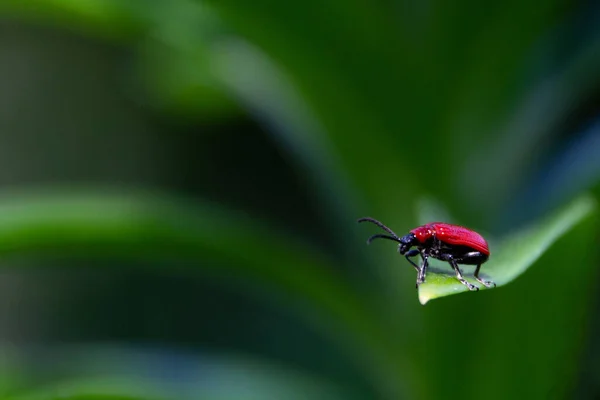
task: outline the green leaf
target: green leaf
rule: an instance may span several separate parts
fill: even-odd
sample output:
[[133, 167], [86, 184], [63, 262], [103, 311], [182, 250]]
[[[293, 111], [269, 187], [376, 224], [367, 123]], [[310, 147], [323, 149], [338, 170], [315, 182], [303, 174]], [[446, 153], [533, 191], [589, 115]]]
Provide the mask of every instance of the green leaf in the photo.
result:
[[[582, 196], [544, 219], [513, 233], [509, 233], [506, 237], [498, 241], [490, 238], [491, 257], [482, 267], [480, 275], [485, 279], [490, 279], [496, 283], [497, 287], [507, 284], [515, 279], [533, 265], [538, 258], [555, 242], [585, 218], [591, 215], [596, 206], [595, 200], [590, 196]], [[446, 267], [441, 263], [434, 263], [428, 271], [425, 283], [421, 284], [419, 288], [419, 300], [423, 305], [432, 299], [469, 291], [465, 286], [458, 281], [450, 267]], [[429, 200], [425, 200], [421, 206], [422, 220], [426, 221], [439, 220], [434, 216], [444, 212]], [[471, 271], [467, 271], [462, 267], [463, 274], [468, 281], [479, 286], [481, 291], [487, 289], [473, 278]]]
[[381, 320], [376, 306], [338, 272], [334, 261], [318, 251], [281, 231], [215, 204], [196, 200], [192, 202], [157, 192], [138, 190], [112, 190], [104, 188], [50, 189], [31, 188], [21, 191], [13, 190], [0, 195], [0, 258], [18, 255], [55, 255], [59, 257], [79, 256], [99, 258], [141, 260], [168, 267], [173, 264], [164, 261], [180, 260], [185, 265], [226, 277], [232, 282], [278, 297], [275, 301], [288, 302], [293, 309], [318, 329], [344, 346], [365, 369], [365, 373], [374, 381], [390, 382], [386, 390], [401, 392], [403, 383], [391, 378], [399, 375], [407, 360], [402, 356], [395, 336]]
[[107, 345], [85, 345], [47, 347], [39, 351], [52, 356], [53, 364], [37, 360], [36, 370], [54, 370], [43, 383], [33, 384], [16, 391], [11, 396], [2, 396], [3, 400], [180, 400], [226, 400], [243, 399], [247, 400], [304, 399], [335, 400], [355, 398], [343, 388], [328, 380], [299, 369], [258, 357], [241, 356], [236, 354], [186, 351], [173, 356], [174, 351], [168, 352], [152, 351], [147, 348]]
[[0, 258], [12, 255], [35, 254], [45, 256], [87, 256], [144, 260], [162, 265], [164, 261], [181, 260], [193, 268], [222, 271], [229, 277], [232, 271], [241, 278], [253, 279], [261, 284], [276, 285], [287, 295], [310, 299], [328, 310], [326, 303], [352, 319], [361, 302], [348, 286], [329, 268], [333, 262], [319, 252], [278, 230], [255, 221], [245, 215], [214, 204], [197, 200], [193, 202], [158, 192], [140, 190], [80, 189], [72, 190], [30, 188], [22, 191], [13, 191], [0, 195]]
[[0, 5], [0, 13], [21, 18], [31, 19], [42, 22], [77, 28], [84, 32], [112, 38], [125, 38], [136, 35], [145, 30], [149, 27], [147, 15], [149, 7], [140, 1], [123, 2], [114, 0], [88, 0], [84, 1], [72, 0], [5, 0]]

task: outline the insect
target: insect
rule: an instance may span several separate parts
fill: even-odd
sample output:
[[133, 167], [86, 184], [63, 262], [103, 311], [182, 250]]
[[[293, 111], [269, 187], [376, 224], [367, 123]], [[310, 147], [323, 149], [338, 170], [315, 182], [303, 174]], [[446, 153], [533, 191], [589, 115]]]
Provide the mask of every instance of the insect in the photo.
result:
[[[482, 279], [479, 275], [481, 265], [487, 261], [490, 254], [489, 247], [485, 239], [478, 233], [464, 227], [440, 222], [434, 222], [417, 227], [404, 236], [400, 237], [380, 221], [368, 217], [359, 219], [358, 222], [371, 222], [386, 231], [390, 235], [382, 234], [374, 234], [367, 240], [367, 244], [378, 238], [391, 240], [399, 243], [398, 252], [406, 258], [415, 268], [417, 272], [416, 288], [425, 281], [429, 257], [448, 262], [454, 270], [457, 279], [471, 291], [480, 289], [466, 280], [465, 281], [458, 264], [471, 265], [476, 265], [474, 276], [476, 280], [488, 288], [497, 286], [494, 282]], [[423, 261], [422, 265], [418, 266], [411, 258], [420, 255]]]

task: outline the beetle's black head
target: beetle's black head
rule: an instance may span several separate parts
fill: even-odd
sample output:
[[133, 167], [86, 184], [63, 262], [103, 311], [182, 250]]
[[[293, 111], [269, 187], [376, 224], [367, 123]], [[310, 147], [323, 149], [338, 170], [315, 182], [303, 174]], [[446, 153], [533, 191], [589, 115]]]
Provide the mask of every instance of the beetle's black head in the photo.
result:
[[398, 239], [399, 245], [398, 250], [400, 254], [404, 255], [410, 248], [416, 244], [417, 240], [416, 236], [412, 233], [410, 233]]

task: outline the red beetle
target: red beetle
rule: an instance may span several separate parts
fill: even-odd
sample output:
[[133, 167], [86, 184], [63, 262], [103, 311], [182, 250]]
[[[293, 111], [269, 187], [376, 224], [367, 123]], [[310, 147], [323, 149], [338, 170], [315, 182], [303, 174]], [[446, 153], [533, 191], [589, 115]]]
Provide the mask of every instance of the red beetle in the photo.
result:
[[[372, 218], [361, 218], [357, 222], [372, 222], [390, 234], [375, 234], [367, 240], [368, 245], [373, 240], [379, 238], [392, 240], [399, 243], [398, 250], [417, 270], [417, 287], [424, 282], [428, 265], [429, 257], [449, 262], [456, 274], [457, 279], [471, 290], [480, 290], [477, 286], [471, 284], [464, 279], [457, 264], [476, 265], [474, 276], [476, 280], [488, 288], [497, 286], [494, 282], [484, 280], [479, 277], [480, 266], [489, 259], [490, 252], [486, 240], [476, 232], [461, 226], [438, 222], [430, 223], [413, 229], [407, 235], [400, 237], [389, 228], [379, 221]], [[422, 266], [420, 268], [410, 257], [420, 255], [423, 260]]]

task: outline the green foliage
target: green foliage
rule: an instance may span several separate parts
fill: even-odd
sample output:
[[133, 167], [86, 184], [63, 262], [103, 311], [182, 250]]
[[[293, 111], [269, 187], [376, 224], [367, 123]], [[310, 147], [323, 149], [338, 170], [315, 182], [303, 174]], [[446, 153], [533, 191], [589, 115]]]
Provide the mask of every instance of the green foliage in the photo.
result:
[[[353, 399], [352, 395], [313, 376], [256, 359], [226, 356], [219, 357], [209, 356], [198, 358], [187, 357], [193, 362], [188, 365], [189, 370], [185, 372], [186, 380], [175, 384], [152, 378], [151, 374], [123, 377], [132, 370], [154, 365], [159, 368], [158, 357], [151, 357], [129, 349], [110, 346], [89, 346], [83, 350], [64, 345], [54, 352], [62, 355], [69, 354], [67, 361], [90, 377], [60, 380], [51, 384], [41, 385], [37, 390], [26, 390], [19, 394], [1, 398], [8, 400], [159, 400], [175, 398], [182, 400], [233, 400], [242, 398], [252, 400], [275, 400], [284, 398], [292, 400], [298, 400], [308, 397], [319, 400]], [[108, 373], [97, 373], [103, 365], [113, 369]], [[117, 364], [113, 361], [115, 357], [120, 360]]]
[[[213, 120], [247, 115], [269, 127], [272, 141], [305, 182], [333, 245], [325, 250], [313, 248], [291, 227], [282, 229], [222, 206], [163, 193], [96, 188], [11, 191], [0, 199], [0, 256], [75, 257], [140, 261], [168, 270], [170, 259], [184, 263], [208, 278], [221, 277], [237, 289], [268, 298], [325, 338], [328, 345], [341, 351], [364, 383], [325, 375], [312, 379], [309, 373], [252, 365], [247, 394], [236, 393], [230, 383], [245, 377], [236, 368], [219, 370], [220, 384], [213, 394], [195, 385], [191, 398], [288, 398], [308, 392], [307, 398], [346, 398], [351, 391], [358, 398], [548, 398], [568, 398], [577, 380], [593, 308], [598, 259], [595, 199], [584, 196], [533, 222], [517, 216], [497, 221], [520, 207], [511, 203], [535, 177], [536, 170], [562, 122], [568, 120], [574, 103], [584, 101], [600, 72], [600, 42], [596, 31], [569, 47], [569, 58], [544, 52], [562, 46], [556, 25], [575, 22], [562, 14], [567, 2], [434, 3], [407, 3], [335, 0], [279, 1], [260, 0], [178, 1], [29, 0], [4, 2], [0, 9], [6, 15], [67, 27], [130, 48], [138, 57], [134, 82], [144, 82], [153, 106], [179, 114]], [[376, 216], [403, 231], [422, 221], [451, 218], [482, 231], [500, 229], [501, 224], [526, 227], [491, 240], [492, 256], [481, 271], [503, 287], [467, 296], [456, 296], [421, 307], [415, 299], [414, 273], [394, 251], [367, 249], [353, 222], [362, 215]], [[69, 369], [63, 388], [69, 398], [184, 398], [148, 379], [138, 379], [138, 367], [114, 357], [103, 365], [111, 371], [124, 363], [125, 389], [105, 395], [109, 383], [81, 378], [78, 362]], [[43, 398], [57, 388], [29, 382], [19, 363], [1, 360], [0, 389], [18, 399]], [[432, 269], [418, 295], [421, 302], [466, 290], [448, 271]], [[532, 197], [537, 209], [548, 210], [561, 199]], [[320, 362], [318, 351], [300, 340], [294, 344]], [[431, 194], [445, 203], [422, 202], [416, 214], [411, 206]], [[564, 199], [577, 193], [561, 193]]]

